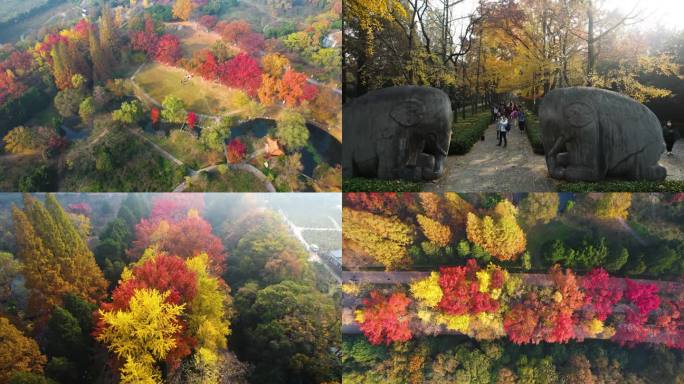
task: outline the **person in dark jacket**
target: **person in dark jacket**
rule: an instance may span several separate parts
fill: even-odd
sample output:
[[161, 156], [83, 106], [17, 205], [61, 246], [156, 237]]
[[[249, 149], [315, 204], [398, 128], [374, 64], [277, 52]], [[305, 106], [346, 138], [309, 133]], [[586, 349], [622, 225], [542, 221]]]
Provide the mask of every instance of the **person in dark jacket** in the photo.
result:
[[675, 143], [680, 137], [678, 130], [673, 127], [671, 120], [668, 120], [663, 128], [663, 134], [666, 145], [668, 155], [671, 156], [673, 155], [672, 151]]

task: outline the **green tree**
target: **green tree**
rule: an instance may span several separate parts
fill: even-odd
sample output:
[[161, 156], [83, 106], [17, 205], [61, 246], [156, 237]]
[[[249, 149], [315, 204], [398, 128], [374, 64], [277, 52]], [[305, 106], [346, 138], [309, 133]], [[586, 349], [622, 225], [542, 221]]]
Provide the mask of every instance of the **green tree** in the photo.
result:
[[304, 147], [307, 143], [309, 139], [309, 132], [306, 126], [306, 120], [300, 113], [290, 110], [283, 110], [278, 116], [275, 136], [281, 143], [290, 149], [295, 150]]
[[219, 119], [215, 120], [212, 124], [202, 130], [200, 140], [204, 146], [210, 149], [218, 151], [223, 151], [224, 140], [230, 136], [230, 128], [236, 124], [236, 118], [232, 116], [224, 116]]
[[66, 88], [65, 90], [59, 91], [55, 97], [54, 102], [55, 107], [61, 116], [66, 117], [71, 117], [76, 115], [79, 111], [80, 104], [83, 100], [83, 95], [79, 90], [71, 88]]
[[4, 306], [10, 298], [12, 294], [12, 283], [19, 275], [21, 268], [21, 263], [15, 259], [11, 253], [0, 251], [0, 306]]
[[136, 100], [131, 101], [122, 103], [119, 109], [112, 112], [112, 119], [123, 123], [129, 125], [136, 124], [144, 115], [142, 104]]
[[86, 97], [80, 104], [78, 113], [84, 123], [90, 122], [95, 112], [95, 108], [94, 103], [92, 97]]
[[182, 100], [174, 96], [166, 96], [162, 103], [163, 108], [161, 112], [161, 118], [168, 122], [180, 124], [184, 122], [186, 118], [187, 114], [184, 103]]
[[334, 352], [340, 344], [340, 321], [332, 298], [321, 293], [311, 286], [291, 281], [285, 281], [278, 284], [269, 286], [257, 292], [255, 296], [251, 293], [239, 292], [238, 296], [245, 294], [254, 298], [243, 298], [243, 304], [252, 303], [239, 317], [243, 327], [241, 331], [246, 341], [243, 345], [247, 359], [255, 364], [255, 369], [251, 379], [255, 382], [282, 382], [282, 377], [297, 377], [303, 382], [317, 383], [339, 381], [340, 364]]

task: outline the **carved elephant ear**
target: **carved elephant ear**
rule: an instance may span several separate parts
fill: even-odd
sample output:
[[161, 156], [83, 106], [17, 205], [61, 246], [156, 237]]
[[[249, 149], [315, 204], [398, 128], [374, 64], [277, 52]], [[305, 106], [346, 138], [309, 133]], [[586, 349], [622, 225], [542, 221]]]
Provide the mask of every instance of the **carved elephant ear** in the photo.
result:
[[425, 106], [422, 101], [415, 99], [408, 99], [395, 105], [390, 112], [392, 119], [402, 126], [407, 127], [413, 126], [424, 120], [423, 119], [425, 114]]
[[596, 120], [596, 113], [594, 109], [589, 105], [585, 103], [579, 102], [571, 104], [564, 109], [564, 118], [568, 124], [574, 127], [583, 127], [588, 125]]

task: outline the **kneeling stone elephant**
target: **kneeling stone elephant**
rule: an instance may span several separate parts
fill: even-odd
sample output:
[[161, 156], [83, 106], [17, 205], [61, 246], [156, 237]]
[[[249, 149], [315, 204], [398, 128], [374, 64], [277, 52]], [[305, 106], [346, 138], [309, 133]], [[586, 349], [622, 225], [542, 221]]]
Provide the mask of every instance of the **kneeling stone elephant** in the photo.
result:
[[403, 86], [375, 90], [343, 106], [343, 174], [345, 178], [357, 176], [386, 179], [434, 180], [442, 176], [444, 171], [443, 162], [448, 154], [451, 137], [451, 126], [453, 115], [448, 95], [436, 88], [414, 86]]
[[665, 148], [660, 124], [656, 116], [648, 108], [632, 99], [614, 92], [595, 88], [579, 87], [573, 87], [553, 90], [545, 96], [540, 107], [539, 115], [547, 164], [550, 177], [572, 181], [599, 181], [609, 177], [623, 178], [631, 180], [664, 180], [667, 172], [658, 162]]

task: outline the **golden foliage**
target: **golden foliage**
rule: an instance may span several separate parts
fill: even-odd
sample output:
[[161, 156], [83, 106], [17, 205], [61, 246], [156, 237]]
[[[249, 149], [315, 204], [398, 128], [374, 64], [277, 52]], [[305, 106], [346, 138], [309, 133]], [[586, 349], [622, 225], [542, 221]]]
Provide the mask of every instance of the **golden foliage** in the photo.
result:
[[441, 287], [439, 285], [439, 273], [433, 271], [428, 278], [414, 281], [410, 285], [410, 291], [414, 298], [422, 305], [431, 308], [436, 308], [442, 298], [443, 294]]
[[526, 238], [524, 233], [516, 221], [516, 209], [509, 200], [503, 200], [496, 205], [494, 217], [488, 216], [481, 218], [472, 213], [468, 213], [467, 220], [467, 227], [466, 231], [468, 239], [473, 243], [478, 245], [494, 257], [501, 260], [513, 260], [526, 249]]
[[420, 226], [425, 237], [436, 245], [442, 247], [447, 246], [451, 241], [452, 234], [450, 229], [448, 226], [441, 224], [437, 221], [425, 216], [418, 214], [417, 216], [417, 220]]
[[343, 239], [346, 247], [353, 251], [359, 251], [370, 255], [378, 262], [384, 265], [388, 271], [407, 263], [408, 259], [406, 247], [413, 242], [411, 227], [394, 218], [388, 218], [361, 211], [353, 210], [349, 208], [343, 208]]

